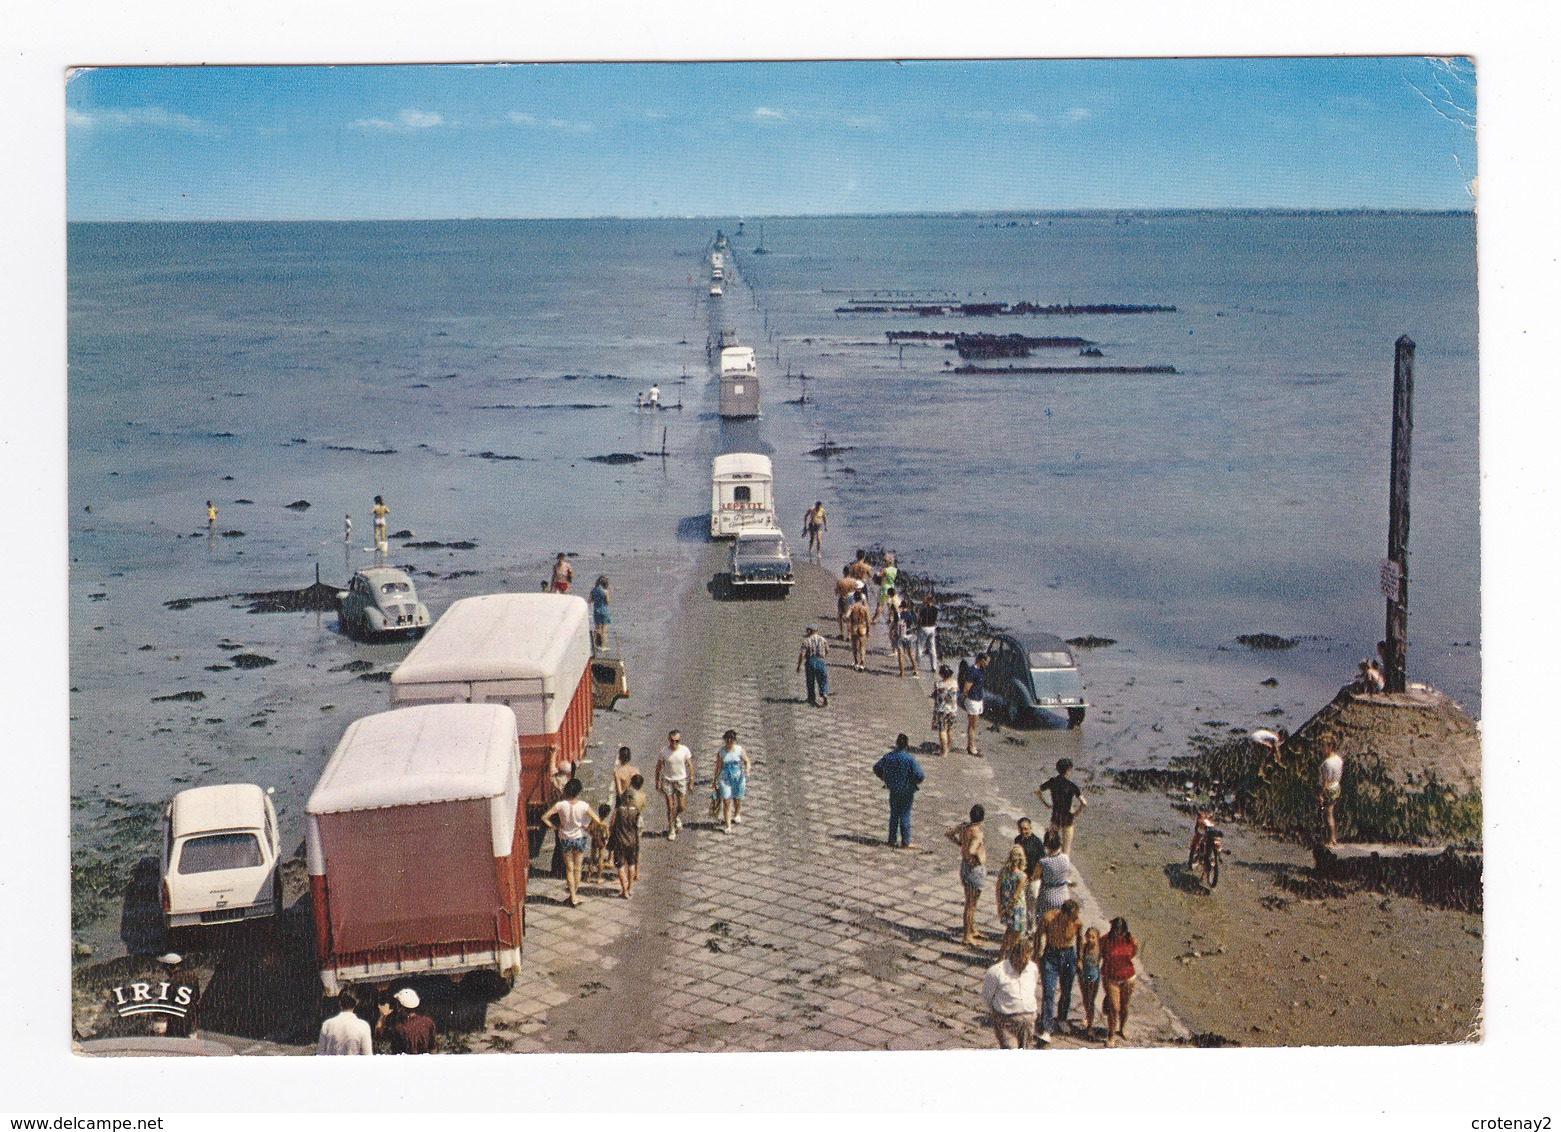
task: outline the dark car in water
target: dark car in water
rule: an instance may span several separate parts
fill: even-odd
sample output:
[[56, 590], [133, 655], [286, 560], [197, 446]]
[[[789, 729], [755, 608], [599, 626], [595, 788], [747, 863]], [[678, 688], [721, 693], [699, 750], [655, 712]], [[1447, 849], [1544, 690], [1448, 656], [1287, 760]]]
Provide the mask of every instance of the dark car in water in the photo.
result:
[[1052, 634], [1017, 635], [1000, 634], [991, 638], [986, 653], [988, 660], [985, 672], [985, 697], [988, 710], [1000, 712], [1012, 723], [1031, 721], [1045, 723], [1055, 718], [1073, 729], [1082, 724], [1087, 709], [1080, 676], [1072, 650], [1063, 640]]
[[784, 592], [794, 584], [793, 560], [785, 539], [779, 530], [769, 527], [742, 530], [738, 532], [730, 553], [729, 564], [729, 581], [734, 590], [761, 588]]

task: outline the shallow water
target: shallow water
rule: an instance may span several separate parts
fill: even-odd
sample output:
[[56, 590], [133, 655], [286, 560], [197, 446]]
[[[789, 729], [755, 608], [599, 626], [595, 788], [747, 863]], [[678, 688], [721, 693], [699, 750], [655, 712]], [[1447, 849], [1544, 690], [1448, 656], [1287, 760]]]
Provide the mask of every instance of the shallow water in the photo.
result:
[[[1339, 685], [1382, 632], [1376, 561], [1384, 554], [1392, 341], [1405, 332], [1418, 341], [1409, 673], [1479, 710], [1478, 414], [1473, 229], [1468, 217], [1150, 216], [1133, 221], [1063, 216], [1012, 229], [979, 217], [766, 221], [767, 257], [752, 256], [753, 231], [734, 241], [741, 274], [719, 301], [706, 296], [704, 248], [718, 221], [79, 225], [70, 228], [70, 497], [73, 834], [76, 848], [128, 859], [153, 848], [110, 822], [116, 806], [161, 801], [186, 784], [250, 779], [276, 785], [285, 828], [296, 832], [319, 766], [351, 717], [384, 707], [385, 688], [341, 666], [367, 658], [383, 673], [408, 647], [344, 641], [331, 614], [248, 614], [236, 599], [168, 610], [167, 599], [300, 587], [371, 563], [369, 503], [383, 493], [391, 527], [475, 550], [391, 550], [391, 563], [410, 565], [433, 613], [468, 593], [536, 587], [557, 549], [579, 552], [579, 581], [595, 575], [591, 559], [633, 560], [644, 592], [614, 598], [656, 607], [688, 579], [703, 547], [710, 456], [744, 448], [774, 454], [783, 524], [793, 536], [812, 498], [830, 505], [829, 564], [872, 542], [898, 548], [905, 563], [979, 595], [1004, 625], [1118, 639], [1082, 661], [1115, 715], [1113, 758], [1145, 758], [1181, 745], [1174, 726], [1149, 738], [1139, 703], [1174, 704], [1180, 679], [1269, 698], [1256, 673], [1278, 676], [1295, 725]], [[942, 344], [890, 346], [893, 329], [1077, 335], [1100, 342], [1104, 364], [1174, 364], [1170, 375], [952, 375]], [[1170, 313], [1034, 318], [836, 317], [834, 307], [876, 288], [1012, 300], [1172, 304]], [[705, 345], [728, 327], [758, 348], [765, 414], [759, 422], [719, 423]], [[1293, 651], [1253, 656], [1233, 641], [1255, 631], [1305, 638]], [[655, 381], [677, 411], [636, 412], [634, 395]], [[220, 670], [236, 647], [278, 659], [268, 668]], [[614, 619], [634, 649], [656, 648], [632, 615]], [[587, 457], [662, 450], [669, 455], [614, 467]], [[827, 461], [805, 455], [825, 437], [853, 450]], [[221, 509], [215, 532], [204, 529], [207, 498]], [[1085, 362], [1049, 349], [1034, 364]], [[200, 702], [155, 699], [200, 690]]]

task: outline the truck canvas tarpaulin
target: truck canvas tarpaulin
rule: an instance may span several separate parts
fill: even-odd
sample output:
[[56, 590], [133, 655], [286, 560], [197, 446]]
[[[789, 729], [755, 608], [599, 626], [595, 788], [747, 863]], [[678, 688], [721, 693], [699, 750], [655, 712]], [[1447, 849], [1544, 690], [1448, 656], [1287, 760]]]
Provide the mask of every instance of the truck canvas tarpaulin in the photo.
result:
[[349, 725], [306, 804], [306, 841], [321, 979], [329, 995], [348, 982], [385, 983], [404, 974], [490, 970], [511, 979], [520, 967], [527, 860], [514, 713], [498, 704], [437, 704], [400, 709], [364, 717]]

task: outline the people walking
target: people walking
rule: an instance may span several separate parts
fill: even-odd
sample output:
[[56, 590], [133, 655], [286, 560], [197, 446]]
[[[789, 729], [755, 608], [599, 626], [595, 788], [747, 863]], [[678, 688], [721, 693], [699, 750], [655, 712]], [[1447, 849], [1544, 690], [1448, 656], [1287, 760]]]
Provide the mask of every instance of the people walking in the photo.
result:
[[1064, 901], [1061, 906], [1043, 913], [1036, 938], [1035, 948], [1041, 974], [1042, 988], [1040, 1030], [1038, 1036], [1041, 1043], [1050, 1043], [1058, 1023], [1068, 1024], [1072, 992], [1082, 941], [1082, 925], [1079, 917], [1080, 905], [1071, 898]]
[[639, 769], [633, 764], [631, 747], [625, 746], [620, 746], [617, 757], [617, 764], [614, 769], [613, 774], [614, 802], [630, 792], [632, 779], [640, 773]]
[[896, 589], [891, 586], [884, 598], [887, 607], [886, 626], [889, 650], [895, 656], [897, 667], [897, 676], [902, 678], [905, 674], [906, 650], [902, 647], [904, 642], [904, 626], [900, 614], [900, 599]]
[[920, 675], [915, 648], [917, 630], [915, 610], [911, 606], [908, 596], [902, 592], [898, 592], [898, 616], [900, 623], [900, 633], [899, 648], [903, 656], [903, 661], [909, 665], [912, 676]]
[[638, 877], [640, 842], [639, 824], [641, 811], [634, 804], [634, 795], [627, 793], [620, 797], [609, 822], [607, 845], [618, 877], [622, 898], [629, 899]]
[[389, 509], [382, 496], [376, 495], [371, 509], [375, 550], [383, 554], [387, 549], [386, 526]]
[[828, 706], [828, 676], [826, 660], [828, 653], [827, 641], [819, 632], [816, 625], [808, 625], [798, 654], [797, 671], [805, 671], [807, 702], [819, 706]]
[[855, 670], [859, 672], [866, 671], [866, 660], [867, 644], [871, 621], [864, 593], [859, 591], [855, 594], [846, 619]]
[[357, 1000], [352, 991], [343, 989], [337, 997], [338, 1012], [321, 1025], [316, 1054], [323, 1056], [358, 1055], [373, 1056], [373, 1031], [368, 1022], [356, 1014]]
[[937, 647], [937, 626], [939, 610], [930, 591], [923, 598], [922, 604], [917, 611], [917, 633], [916, 654], [918, 658], [925, 656], [929, 672], [939, 671]]
[[985, 652], [976, 656], [973, 663], [964, 670], [961, 682], [962, 705], [967, 716], [967, 754], [974, 756], [980, 756], [976, 738], [977, 724], [984, 711], [984, 674], [987, 658]]
[[667, 746], [659, 753], [655, 773], [656, 788], [665, 796], [667, 813], [667, 840], [676, 840], [678, 830], [682, 828], [682, 819], [694, 773], [692, 751], [682, 743], [680, 731], [673, 730], [668, 733]]
[[872, 615], [875, 624], [887, 604], [891, 614], [897, 609], [889, 599], [896, 592], [897, 578], [899, 572], [894, 552], [885, 552], [885, 565], [874, 573], [873, 578], [878, 584], [877, 600]]
[[811, 560], [815, 558], [821, 563], [823, 558], [822, 543], [823, 532], [827, 529], [827, 517], [822, 501], [815, 501], [814, 505], [807, 511], [804, 518], [803, 533], [807, 540], [807, 557]]
[[974, 947], [986, 937], [976, 929], [976, 912], [986, 879], [986, 854], [983, 823], [985, 815], [984, 807], [978, 804], [971, 807], [968, 821], [946, 829], [945, 837], [959, 846], [961, 858], [960, 877], [964, 892], [963, 933], [962, 942], [964, 946]]
[[1114, 1045], [1117, 1038], [1126, 1039], [1125, 1030], [1130, 1002], [1136, 978], [1135, 958], [1138, 953], [1138, 944], [1130, 932], [1125, 918], [1118, 916], [1110, 921], [1108, 933], [1101, 941], [1102, 966], [1101, 971], [1105, 995], [1105, 1010], [1107, 1025], [1107, 1046]]
[[1043, 911], [1060, 907], [1069, 898], [1070, 880], [1072, 868], [1070, 858], [1061, 851], [1061, 837], [1055, 830], [1048, 830], [1042, 840], [1046, 853], [1039, 865], [1041, 907]]
[[947, 756], [951, 750], [953, 730], [957, 719], [957, 704], [958, 690], [953, 671], [945, 665], [938, 669], [939, 679], [931, 695], [934, 702], [933, 715], [933, 728], [938, 733], [939, 756]]
[[1026, 935], [1025, 926], [1025, 896], [1026, 878], [1024, 849], [1015, 844], [1010, 850], [1003, 869], [999, 873], [996, 884], [996, 894], [999, 917], [1004, 929], [1002, 947], [1005, 951], [1016, 943], [1023, 943]]
[[846, 616], [860, 587], [859, 583], [851, 575], [851, 568], [849, 564], [842, 568], [842, 576], [835, 584], [835, 593], [837, 600], [837, 624], [838, 636], [842, 641], [846, 640]]
[[1024, 851], [1026, 861], [1025, 910], [1027, 933], [1034, 933], [1042, 910], [1040, 897], [1041, 881], [1040, 861], [1045, 857], [1045, 849], [1041, 838], [1034, 833], [1032, 820], [1023, 816], [1018, 823], [1018, 832], [1014, 843]]
[[848, 565], [847, 570], [851, 577], [864, 585], [871, 580], [873, 576], [873, 567], [867, 560], [867, 554], [865, 550], [859, 549], [856, 553], [856, 558]]
[[1056, 774], [1036, 789], [1036, 796], [1049, 804], [1051, 809], [1050, 828], [1059, 833], [1062, 854], [1070, 856], [1076, 817], [1088, 805], [1078, 786], [1067, 777], [1075, 765], [1065, 756], [1056, 762]]
[[1097, 1000], [1101, 984], [1101, 939], [1099, 929], [1092, 926], [1085, 931], [1079, 956], [1078, 971], [1081, 1004], [1085, 1014], [1087, 1032], [1092, 1036], [1095, 1024]]
[[600, 651], [606, 647], [607, 628], [611, 620], [609, 608], [610, 604], [610, 584], [607, 575], [598, 576], [590, 595], [593, 626], [593, 639], [596, 650]]
[[889, 827], [887, 843], [890, 847], [912, 848], [910, 828], [910, 814], [916, 792], [924, 779], [924, 773], [909, 749], [909, 740], [907, 734], [902, 733], [897, 736], [895, 747], [879, 759], [872, 768], [873, 773], [883, 781], [889, 792]]
[[746, 781], [751, 768], [751, 763], [745, 751], [737, 742], [737, 731], [728, 729], [723, 736], [723, 746], [717, 757], [718, 769], [715, 781], [715, 791], [721, 803], [720, 809], [724, 832], [730, 834], [734, 823], [742, 823], [741, 808], [746, 791]]
[[1335, 807], [1342, 790], [1344, 763], [1342, 756], [1337, 753], [1337, 741], [1333, 733], [1324, 731], [1318, 738], [1318, 745], [1324, 757], [1319, 766], [1318, 777], [1318, 797], [1323, 845], [1332, 846], [1337, 843], [1337, 833], [1335, 817]]
[[420, 998], [414, 989], [405, 987], [395, 992], [390, 1003], [380, 1004], [380, 1017], [375, 1027], [376, 1034], [387, 1041], [391, 1055], [433, 1054], [436, 1048], [436, 1028], [431, 1018], [420, 1012]]
[[1038, 970], [1031, 958], [1029, 947], [1022, 942], [1004, 948], [1001, 960], [987, 969], [982, 985], [981, 1001], [991, 1020], [1000, 1049], [1025, 1049], [1031, 1044], [1036, 1014], [1036, 989]]
[[552, 571], [550, 581], [551, 592], [562, 594], [568, 592], [573, 579], [573, 571], [565, 552], [558, 552]]
[[571, 778], [563, 789], [563, 798], [552, 806], [542, 817], [542, 822], [555, 830], [563, 859], [568, 902], [572, 906], [579, 906], [578, 890], [580, 882], [582, 861], [589, 847], [591, 830], [601, 826], [602, 822], [592, 811], [590, 804], [580, 799], [583, 787], [579, 779]]

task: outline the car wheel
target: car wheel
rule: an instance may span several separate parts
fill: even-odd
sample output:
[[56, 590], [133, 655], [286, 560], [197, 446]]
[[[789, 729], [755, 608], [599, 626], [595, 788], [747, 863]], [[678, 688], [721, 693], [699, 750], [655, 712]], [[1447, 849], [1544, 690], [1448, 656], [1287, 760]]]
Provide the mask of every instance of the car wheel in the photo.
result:
[[1086, 709], [1081, 707], [1070, 707], [1068, 710], [1068, 725], [1069, 729], [1075, 729], [1081, 726], [1084, 720]]

